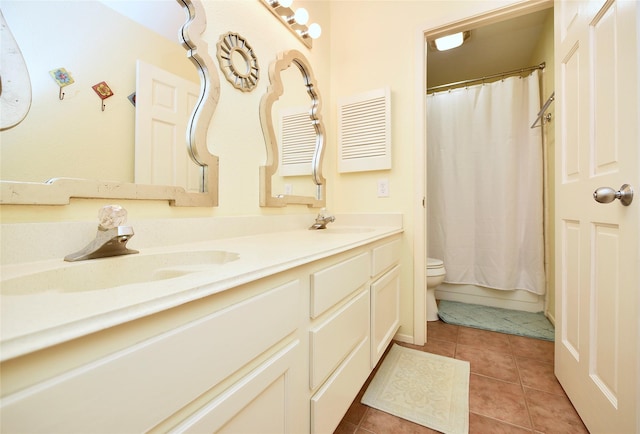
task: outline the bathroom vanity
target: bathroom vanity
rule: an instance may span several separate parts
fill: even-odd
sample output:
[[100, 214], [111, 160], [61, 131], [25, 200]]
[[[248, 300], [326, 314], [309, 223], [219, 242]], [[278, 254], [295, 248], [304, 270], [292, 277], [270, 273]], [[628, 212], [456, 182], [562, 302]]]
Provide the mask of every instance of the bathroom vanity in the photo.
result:
[[[332, 433], [399, 328], [399, 263], [402, 246], [402, 217], [394, 215], [359, 225], [329, 225], [326, 230], [297, 229], [211, 239], [170, 246], [140, 247], [142, 263], [153, 263], [159, 255], [178, 258], [194, 252], [225, 252], [230, 255], [210, 266], [168, 266], [175, 274], [162, 275], [158, 280], [129, 283], [117, 287], [52, 291], [1, 292], [2, 311], [0, 428], [4, 432], [249, 432]], [[18, 277], [25, 263], [3, 265], [3, 284], [8, 281], [5, 271]], [[32, 267], [50, 268], [56, 260], [43, 260]], [[107, 258], [92, 261], [136, 260], [136, 254], [121, 258]], [[348, 216], [336, 221], [350, 222]]]

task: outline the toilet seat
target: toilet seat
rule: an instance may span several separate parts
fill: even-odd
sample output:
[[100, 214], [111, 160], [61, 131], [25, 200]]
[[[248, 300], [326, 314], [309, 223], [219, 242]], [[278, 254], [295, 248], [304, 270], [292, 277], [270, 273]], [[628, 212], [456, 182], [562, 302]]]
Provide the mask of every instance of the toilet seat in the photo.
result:
[[433, 258], [427, 258], [427, 269], [431, 269], [440, 268], [443, 266], [443, 261], [439, 259]]
[[433, 258], [427, 258], [427, 262], [426, 275], [429, 276], [440, 276], [446, 274], [443, 261], [439, 259]]
[[443, 260], [427, 257], [426, 276], [426, 321], [436, 321], [439, 319], [437, 302], [435, 296], [435, 289], [445, 280], [446, 272]]

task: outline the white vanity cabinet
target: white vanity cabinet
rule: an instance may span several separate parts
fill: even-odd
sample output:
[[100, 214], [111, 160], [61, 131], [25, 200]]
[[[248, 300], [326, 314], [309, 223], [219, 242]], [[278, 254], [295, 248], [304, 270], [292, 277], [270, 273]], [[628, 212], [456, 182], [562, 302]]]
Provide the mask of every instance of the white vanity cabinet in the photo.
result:
[[177, 306], [173, 308], [3, 362], [1, 366], [0, 432], [101, 432], [114, 433], [161, 432], [280, 433], [332, 433], [399, 328], [399, 267], [401, 235], [395, 234], [314, 261], [303, 263], [242, 285]]
[[[304, 426], [304, 421], [296, 416], [305, 410], [300, 403], [305, 396], [296, 385], [307, 373], [301, 365], [301, 345], [295, 334], [300, 325], [301, 296], [305, 289], [298, 278], [266, 289], [246, 299], [234, 300], [233, 294], [219, 294], [201, 303], [210, 305], [214, 312], [154, 335], [153, 329], [164, 323], [179, 322], [204, 310], [205, 306], [184, 306], [180, 312], [164, 312], [146, 320], [125, 325], [124, 329], [97, 333], [84, 349], [73, 342], [46, 351], [46, 355], [33, 354], [3, 363], [3, 380], [29, 383], [30, 368], [47, 370], [47, 363], [63, 363], [60, 373], [2, 398], [0, 405], [0, 431], [9, 433], [80, 432], [131, 433], [174, 430], [180, 431], [263, 432], [268, 421], [276, 432], [296, 432]], [[91, 353], [112, 345], [121, 346], [119, 350], [66, 370], [64, 365], [77, 363], [75, 359], [91, 359]], [[259, 282], [233, 290], [246, 296], [260, 290]], [[151, 330], [151, 336], [129, 345], [146, 329]], [[193, 413], [184, 418], [184, 411]], [[267, 279], [266, 285], [274, 285]]]

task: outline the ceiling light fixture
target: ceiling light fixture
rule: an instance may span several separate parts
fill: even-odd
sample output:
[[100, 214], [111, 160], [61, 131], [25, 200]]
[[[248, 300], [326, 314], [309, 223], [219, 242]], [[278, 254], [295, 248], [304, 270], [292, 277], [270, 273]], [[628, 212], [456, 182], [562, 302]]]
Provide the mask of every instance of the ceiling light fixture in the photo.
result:
[[468, 30], [464, 32], [460, 32], [442, 37], [436, 39], [431, 41], [430, 42], [431, 47], [439, 51], [444, 51], [459, 47], [463, 44], [465, 40], [469, 37], [470, 33]]

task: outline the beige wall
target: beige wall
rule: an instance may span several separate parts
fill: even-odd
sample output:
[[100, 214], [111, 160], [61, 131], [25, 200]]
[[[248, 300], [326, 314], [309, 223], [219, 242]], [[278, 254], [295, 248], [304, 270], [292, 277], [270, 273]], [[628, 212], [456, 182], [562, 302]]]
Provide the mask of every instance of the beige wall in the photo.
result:
[[[215, 45], [220, 35], [228, 31], [237, 32], [247, 39], [257, 54], [261, 70], [261, 79], [256, 89], [249, 93], [243, 93], [231, 87], [220, 73], [221, 95], [217, 110], [212, 121], [208, 137], [210, 150], [220, 157], [220, 206], [216, 208], [173, 208], [162, 202], [118, 201], [129, 209], [130, 219], [216, 216], [253, 214], [316, 213], [305, 206], [290, 206], [285, 209], [261, 209], [258, 204], [258, 169], [266, 157], [258, 113], [258, 103], [266, 90], [268, 65], [279, 51], [294, 48], [306, 53], [313, 67], [324, 102], [323, 115], [327, 125], [327, 149], [325, 155], [324, 174], [327, 179], [327, 207], [334, 212], [403, 212], [406, 231], [402, 262], [401, 334], [411, 338], [414, 332], [414, 236], [425, 223], [421, 213], [416, 214], [424, 188], [413, 168], [425, 166], [414, 160], [423, 158], [424, 97], [418, 90], [422, 81], [422, 31], [518, 2], [514, 0], [504, 1], [377, 1], [309, 0], [302, 2], [309, 9], [312, 19], [322, 24], [323, 34], [310, 52], [299, 42], [256, 0], [205, 1], [208, 24], [206, 34], [210, 53], [215, 55]], [[389, 85], [392, 90], [392, 143], [393, 165], [391, 170], [350, 174], [336, 174], [336, 102], [339, 98]], [[93, 220], [103, 200], [73, 200], [71, 206], [4, 206], [0, 209], [2, 222]], [[390, 179], [390, 198], [377, 198], [377, 181], [380, 177]]]

